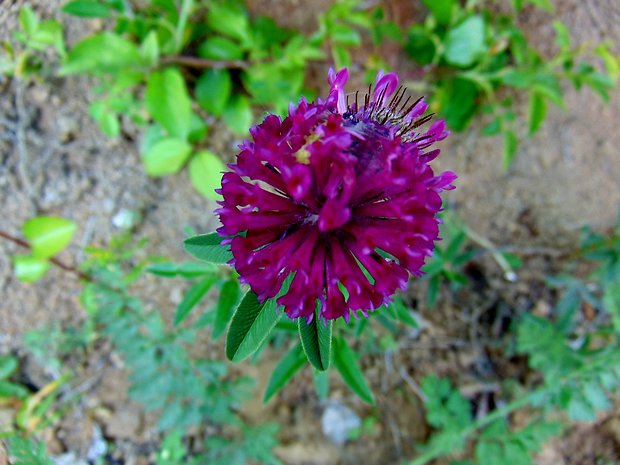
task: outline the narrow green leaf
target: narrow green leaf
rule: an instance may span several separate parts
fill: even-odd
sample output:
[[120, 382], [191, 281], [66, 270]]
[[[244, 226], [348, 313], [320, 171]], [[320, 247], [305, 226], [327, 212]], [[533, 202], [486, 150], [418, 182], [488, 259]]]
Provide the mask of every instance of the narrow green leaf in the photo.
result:
[[267, 402], [286, 385], [289, 380], [305, 365], [306, 357], [300, 343], [298, 343], [280, 360], [274, 369], [268, 383], [264, 394], [263, 401]]
[[315, 390], [319, 399], [324, 400], [328, 399], [329, 389], [329, 371], [321, 371], [313, 370], [313, 378], [314, 382]]
[[147, 81], [146, 98], [146, 106], [153, 119], [166, 129], [171, 136], [175, 136], [181, 139], [186, 140], [191, 128], [191, 101], [185, 83], [185, 81], [179, 70], [172, 68], [167, 68], [162, 71], [152, 73]]
[[174, 325], [180, 324], [190, 313], [192, 311], [213, 285], [217, 278], [216, 276], [207, 276], [201, 281], [191, 286], [177, 307], [174, 317]]
[[324, 371], [328, 369], [330, 364], [332, 339], [332, 333], [333, 321], [330, 320], [326, 325], [319, 321], [318, 312], [316, 312], [315, 316], [310, 324], [307, 324], [305, 318], [298, 318], [298, 329], [301, 342], [304, 351], [310, 363], [319, 371]]
[[184, 248], [188, 253], [198, 259], [213, 263], [225, 264], [231, 260], [233, 256], [228, 245], [225, 246], [221, 244], [223, 238], [215, 232], [213, 233], [200, 235], [189, 238], [184, 241]]
[[191, 145], [179, 138], [164, 138], [152, 145], [147, 152], [143, 154], [142, 159], [147, 173], [151, 176], [162, 176], [177, 173], [182, 167], [191, 154], [192, 149]]
[[546, 103], [544, 97], [539, 93], [534, 91], [530, 93], [529, 116], [529, 134], [532, 135], [536, 133], [539, 129], [546, 116]]
[[12, 398], [23, 399], [28, 396], [29, 392], [25, 387], [19, 384], [11, 382], [5, 381], [0, 380], [0, 399], [5, 398]]
[[23, 226], [23, 234], [30, 243], [32, 248], [32, 254], [34, 258], [48, 258], [54, 256], [66, 247], [71, 241], [76, 231], [77, 226], [74, 222], [60, 217], [40, 216], [28, 220]]
[[212, 335], [214, 339], [219, 338], [224, 332], [233, 314], [234, 308], [238, 301], [240, 292], [239, 285], [236, 279], [232, 279], [223, 284], [218, 301]]
[[194, 187], [199, 193], [208, 198], [215, 200], [221, 199], [221, 196], [214, 191], [221, 186], [222, 173], [227, 169], [224, 164], [218, 156], [212, 152], [207, 150], [202, 150], [195, 155], [190, 162], [189, 167], [189, 173], [191, 181]]
[[517, 152], [518, 144], [518, 140], [516, 134], [511, 130], [506, 130], [504, 133], [504, 147], [502, 165], [504, 170], [506, 170], [510, 167]]
[[249, 356], [257, 350], [281, 317], [282, 313], [276, 310], [277, 305], [274, 298], [260, 304], [256, 295], [252, 292], [248, 291], [237, 308], [233, 316], [227, 336], [226, 347], [226, 354], [229, 359], [235, 362], [240, 361]]
[[6, 379], [14, 373], [18, 366], [18, 363], [16, 358], [12, 356], [4, 356], [0, 358], [0, 380]]
[[91, 18], [101, 17], [102, 18], [109, 17], [110, 13], [108, 6], [97, 1], [87, 0], [75, 0], [66, 4], [62, 7], [61, 11], [68, 14], [80, 17]]
[[176, 263], [170, 262], [165, 262], [161, 263], [157, 263], [148, 267], [145, 271], [157, 276], [164, 277], [173, 277], [177, 276], [178, 272], [178, 268]]
[[341, 337], [337, 337], [333, 339], [334, 360], [334, 365], [349, 388], [364, 401], [370, 404], [375, 404], [374, 396], [367, 383], [362, 372], [359, 367], [356, 356], [348, 346], [345, 340]]

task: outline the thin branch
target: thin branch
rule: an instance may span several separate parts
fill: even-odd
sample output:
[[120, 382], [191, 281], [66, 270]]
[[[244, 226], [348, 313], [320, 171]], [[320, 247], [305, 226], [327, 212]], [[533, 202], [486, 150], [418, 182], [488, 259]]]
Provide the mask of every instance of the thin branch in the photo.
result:
[[217, 60], [203, 59], [198, 57], [178, 55], [173, 56], [165, 56], [160, 59], [160, 63], [165, 64], [176, 64], [192, 68], [203, 69], [220, 69], [224, 68], [233, 69], [242, 69], [250, 66], [249, 62], [242, 60]]
[[[49, 262], [63, 270], [73, 274], [83, 281], [93, 282], [93, 278], [89, 275], [81, 271], [76, 267], [65, 263], [56, 257], [49, 258]], [[24, 248], [31, 250], [32, 246], [28, 242], [14, 236], [0, 229], [0, 237], [10, 241]]]
[[32, 214], [36, 213], [37, 207], [37, 196], [31, 179], [29, 170], [30, 166], [30, 160], [27, 148], [26, 141], [25, 127], [28, 119], [24, 101], [24, 82], [18, 78], [15, 81], [15, 105], [17, 116], [15, 131], [16, 145], [19, 158], [18, 169], [23, 187], [26, 192], [30, 205]]

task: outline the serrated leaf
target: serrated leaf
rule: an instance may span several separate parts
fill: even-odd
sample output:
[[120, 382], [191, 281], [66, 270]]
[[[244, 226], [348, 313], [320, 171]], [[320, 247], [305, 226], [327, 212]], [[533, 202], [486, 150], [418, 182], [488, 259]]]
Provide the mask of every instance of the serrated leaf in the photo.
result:
[[64, 218], [45, 216], [40, 216], [28, 220], [23, 226], [23, 234], [30, 243], [32, 250], [32, 254], [34, 258], [48, 258], [55, 255], [66, 247], [71, 241], [76, 231], [77, 227], [75, 223]]
[[223, 238], [214, 232], [214, 233], [200, 235], [189, 238], [184, 241], [184, 248], [188, 253], [198, 259], [212, 263], [225, 264], [234, 258], [230, 250], [230, 246], [221, 244]]
[[191, 101], [185, 83], [185, 81], [179, 70], [172, 68], [167, 68], [162, 71], [152, 73], [147, 81], [146, 96], [145, 100], [146, 106], [153, 119], [166, 129], [170, 135], [186, 140], [191, 129]]
[[220, 116], [223, 112], [225, 108], [232, 91], [232, 82], [229, 71], [224, 69], [212, 69], [204, 72], [197, 81], [195, 88], [196, 99], [201, 107], [214, 116]]
[[348, 346], [345, 340], [341, 337], [335, 337], [333, 340], [333, 360], [336, 368], [347, 386], [364, 401], [370, 404], [375, 404], [374, 396], [367, 383], [362, 372], [359, 367], [356, 356]]
[[319, 321], [319, 314], [317, 311], [314, 317], [310, 324], [307, 324], [305, 318], [298, 318], [298, 329], [302, 347], [310, 363], [319, 371], [324, 371], [329, 368], [331, 356], [332, 336], [333, 321], [329, 320], [326, 325]]
[[305, 365], [306, 357], [300, 343], [297, 343], [278, 363], [274, 369], [267, 385], [263, 399], [263, 402], [267, 402], [284, 387], [291, 378]]
[[180, 324], [190, 313], [202, 299], [206, 294], [215, 282], [217, 278], [216, 276], [207, 276], [201, 281], [191, 286], [177, 307], [174, 318], [174, 325]]
[[109, 17], [110, 13], [108, 6], [97, 1], [81, 0], [76, 0], [65, 4], [62, 8], [61, 11], [68, 14], [80, 17], [91, 18], [95, 18], [99, 17], [102, 18]]
[[221, 181], [223, 173], [226, 169], [225, 165], [217, 155], [210, 151], [206, 150], [202, 150], [193, 157], [189, 165], [189, 172], [191, 181], [195, 189], [205, 197], [215, 200], [221, 199], [221, 195], [215, 192], [221, 185]]
[[226, 355], [231, 361], [238, 362], [248, 357], [257, 350], [282, 316], [282, 312], [276, 311], [277, 305], [273, 299], [260, 303], [256, 295], [252, 291], [248, 291], [237, 308], [232, 319], [227, 336], [226, 345]]
[[182, 168], [184, 164], [191, 154], [192, 148], [190, 144], [179, 138], [164, 138], [153, 144], [142, 156], [142, 160], [144, 164], [147, 174], [151, 176], [163, 176], [176, 173]]
[[218, 338], [224, 333], [234, 311], [234, 308], [239, 299], [240, 290], [237, 280], [233, 279], [226, 282], [221, 288], [217, 306], [212, 335], [214, 339]]

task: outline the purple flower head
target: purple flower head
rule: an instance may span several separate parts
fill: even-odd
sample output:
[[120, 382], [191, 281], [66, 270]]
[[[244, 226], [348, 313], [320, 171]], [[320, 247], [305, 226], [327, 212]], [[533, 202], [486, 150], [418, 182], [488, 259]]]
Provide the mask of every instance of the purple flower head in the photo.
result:
[[422, 116], [429, 107], [422, 98], [411, 102], [395, 73], [379, 73], [374, 86], [364, 95], [344, 93], [349, 70], [330, 71], [328, 78], [331, 89], [327, 100], [308, 103], [303, 97], [296, 106], [291, 105], [286, 119], [271, 114], [260, 124], [250, 129], [252, 140], [243, 142], [237, 161], [223, 177], [219, 215], [223, 226], [217, 230], [221, 235], [234, 236], [230, 241], [234, 264], [242, 282], [249, 284], [260, 300], [275, 298], [287, 277], [292, 276], [288, 290], [277, 299], [290, 318], [304, 317], [310, 322], [318, 309], [321, 319], [332, 320], [341, 317], [348, 321], [351, 310], [367, 313], [389, 302], [395, 290], [405, 290], [409, 275], [419, 276], [426, 257], [431, 255], [438, 236], [438, 213], [443, 205], [439, 193], [454, 188], [455, 173], [447, 172], [435, 176], [429, 164], [439, 153], [439, 149], [428, 150], [434, 143], [447, 137], [445, 122], [440, 120], [423, 129], [433, 115]]

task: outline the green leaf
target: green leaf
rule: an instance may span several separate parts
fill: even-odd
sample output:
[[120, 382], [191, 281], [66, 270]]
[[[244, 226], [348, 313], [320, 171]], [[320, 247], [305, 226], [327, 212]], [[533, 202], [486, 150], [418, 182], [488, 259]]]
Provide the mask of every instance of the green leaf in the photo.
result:
[[226, 123], [233, 132], [238, 135], [243, 135], [247, 133], [253, 121], [253, 117], [250, 103], [247, 97], [243, 95], [233, 95], [229, 100], [227, 105], [222, 115], [223, 118]]
[[146, 106], [153, 119], [166, 129], [170, 135], [186, 140], [191, 129], [191, 101], [187, 91], [184, 78], [178, 70], [174, 68], [166, 68], [165, 70], [151, 74], [147, 82], [146, 95]]
[[211, 1], [207, 16], [207, 24], [214, 30], [224, 35], [239, 40], [242, 44], [247, 46], [251, 45], [251, 41], [250, 26], [246, 10], [242, 6], [235, 2]]
[[75, 223], [69, 220], [58, 217], [40, 216], [28, 220], [23, 226], [23, 234], [30, 243], [32, 250], [32, 256], [39, 259], [52, 257], [65, 248], [71, 241], [76, 231], [77, 227]]
[[0, 358], [0, 380], [6, 379], [13, 374], [18, 367], [18, 362], [16, 358], [12, 356], [4, 356]]
[[196, 190], [204, 196], [211, 199], [216, 200], [221, 199], [221, 196], [214, 191], [221, 186], [222, 173], [227, 169], [219, 157], [212, 152], [207, 150], [202, 150], [193, 157], [189, 165], [189, 172], [191, 181]]
[[472, 65], [486, 52], [487, 48], [485, 41], [485, 22], [481, 15], [474, 15], [467, 19], [458, 26], [448, 32], [445, 41], [445, 57], [447, 62], [453, 65], [461, 67], [468, 67]]
[[409, 31], [405, 48], [406, 53], [416, 62], [421, 65], [426, 65], [432, 63], [435, 58], [437, 50], [435, 43], [432, 39], [431, 34], [423, 27], [419, 25], [414, 25]]
[[535, 91], [530, 93], [529, 116], [529, 134], [532, 135], [536, 133], [539, 129], [546, 116], [546, 102], [543, 95]]
[[220, 69], [211, 69], [202, 74], [197, 83], [195, 88], [196, 98], [200, 106], [214, 116], [220, 116], [223, 112], [225, 108], [232, 91], [232, 81], [228, 70]]
[[268, 383], [264, 394], [263, 401], [267, 402], [286, 385], [289, 380], [305, 365], [306, 357], [300, 343], [298, 343], [280, 360], [274, 369]]
[[158, 62], [160, 55], [160, 51], [158, 38], [157, 34], [155, 30], [151, 30], [143, 40], [140, 48], [140, 52], [143, 57], [147, 63], [151, 66], [156, 66]]
[[224, 332], [234, 312], [234, 308], [238, 301], [240, 292], [239, 285], [236, 279], [232, 279], [223, 284], [221, 289], [216, 309], [215, 320], [213, 328], [212, 337], [215, 339], [219, 338]]
[[311, 323], [307, 324], [305, 318], [298, 318], [298, 329], [301, 342], [304, 351], [310, 363], [319, 371], [324, 371], [328, 369], [330, 364], [332, 340], [332, 333], [333, 321], [330, 319], [326, 325], [319, 321], [319, 314], [317, 311]]
[[39, 20], [36, 14], [30, 6], [25, 6], [20, 9], [19, 15], [19, 21], [21, 29], [29, 36], [31, 36], [35, 33], [39, 26]]
[[566, 52], [570, 52], [570, 34], [567, 26], [560, 21], [557, 20], [552, 22], [553, 28], [555, 29], [556, 35], [555, 41], [561, 51]]
[[223, 238], [215, 232], [213, 233], [200, 235], [189, 238], [184, 241], [184, 248], [189, 254], [200, 260], [212, 263], [223, 264], [228, 263], [233, 257], [229, 245], [222, 245], [221, 242]]
[[206, 294], [215, 282], [218, 276], [211, 275], [206, 277], [201, 281], [191, 286], [177, 307], [173, 321], [175, 326], [181, 323], [190, 313]]
[[206, 59], [215, 60], [229, 60], [231, 61], [243, 59], [244, 55], [243, 49], [239, 45], [232, 41], [223, 37], [211, 37], [203, 42], [198, 49], [199, 56]]
[[449, 24], [452, 16], [452, 12], [454, 4], [454, 0], [423, 0], [424, 5], [429, 9], [439, 24], [444, 25]]
[[503, 153], [502, 166], [504, 170], [508, 169], [512, 163], [517, 152], [518, 144], [518, 140], [516, 135], [514, 131], [510, 130], [506, 130], [504, 133], [504, 149]]
[[32, 282], [36, 281], [45, 275], [45, 273], [49, 270], [50, 266], [49, 262], [45, 259], [36, 258], [29, 256], [17, 255], [12, 258], [16, 277], [21, 281], [26, 282]]
[[261, 303], [253, 292], [248, 291], [237, 308], [233, 316], [227, 336], [226, 347], [226, 355], [231, 361], [238, 362], [249, 356], [257, 350], [281, 317], [283, 313], [276, 310], [277, 305], [274, 298]]
[[79, 73], [107, 74], [113, 74], [143, 65], [143, 61], [138, 48], [135, 44], [111, 32], [102, 32], [88, 37], [77, 43], [69, 53], [59, 72], [61, 76]]
[[334, 365], [349, 388], [364, 401], [370, 404], [374, 404], [375, 400], [372, 392], [369, 387], [359, 366], [355, 355], [342, 337], [336, 337], [333, 339], [334, 361]]
[[19, 384], [11, 382], [5, 381], [0, 380], [0, 399], [15, 398], [20, 399], [24, 399], [28, 396], [29, 392], [25, 387]]
[[313, 378], [314, 382], [315, 390], [319, 399], [324, 400], [328, 399], [329, 389], [329, 371], [321, 371], [313, 370]]
[[151, 176], [162, 176], [172, 174], [178, 172], [182, 167], [191, 154], [192, 149], [191, 145], [181, 139], [175, 138], [164, 138], [152, 145], [147, 152], [143, 154], [142, 158], [147, 174]]
[[108, 6], [97, 1], [81, 0], [75, 0], [64, 5], [61, 10], [62, 12], [79, 17], [92, 18], [102, 17], [103, 18], [111, 16]]

